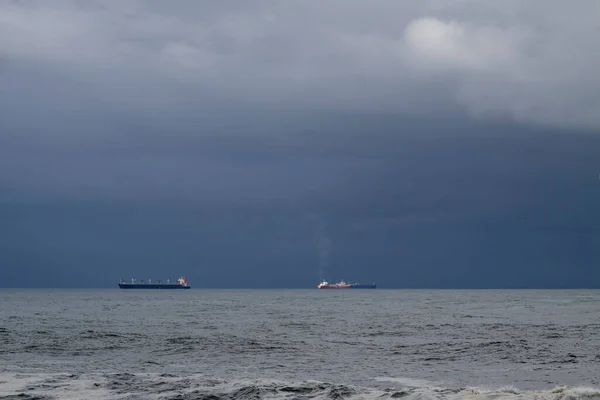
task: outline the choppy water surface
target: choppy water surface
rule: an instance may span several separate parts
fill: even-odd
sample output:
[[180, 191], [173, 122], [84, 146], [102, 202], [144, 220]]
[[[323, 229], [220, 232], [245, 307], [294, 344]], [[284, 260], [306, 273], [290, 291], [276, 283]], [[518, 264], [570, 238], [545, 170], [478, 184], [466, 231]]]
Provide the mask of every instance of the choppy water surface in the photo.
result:
[[227, 291], [223, 290], [155, 291], [85, 290], [5, 290], [0, 290], [0, 399], [335, 399], [466, 399], [555, 399], [600, 398], [594, 387], [600, 387], [600, 291], [512, 291], [302, 290]]

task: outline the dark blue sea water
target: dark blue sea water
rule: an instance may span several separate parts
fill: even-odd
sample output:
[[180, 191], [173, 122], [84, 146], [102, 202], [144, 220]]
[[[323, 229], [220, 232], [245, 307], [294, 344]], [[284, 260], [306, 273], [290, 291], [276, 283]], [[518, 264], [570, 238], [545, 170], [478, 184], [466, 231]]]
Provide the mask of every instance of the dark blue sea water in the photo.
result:
[[1, 290], [0, 295], [0, 399], [346, 399], [569, 399], [600, 398], [600, 349], [600, 291], [563, 291], [305, 290], [217, 290], [161, 291], [79, 290]]

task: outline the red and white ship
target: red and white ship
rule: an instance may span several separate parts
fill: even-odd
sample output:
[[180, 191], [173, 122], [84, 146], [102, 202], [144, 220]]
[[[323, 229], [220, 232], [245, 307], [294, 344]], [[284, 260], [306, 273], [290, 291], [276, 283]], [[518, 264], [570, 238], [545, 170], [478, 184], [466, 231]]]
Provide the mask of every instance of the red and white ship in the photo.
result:
[[323, 280], [317, 287], [319, 289], [349, 289], [353, 286], [351, 284], [347, 283], [343, 280], [337, 283], [333, 284], [329, 284], [327, 281]]
[[323, 280], [317, 287], [319, 289], [375, 289], [377, 286], [374, 281], [372, 284], [352, 283], [348, 283], [343, 280], [337, 283], [333, 284], [329, 284], [327, 281]]

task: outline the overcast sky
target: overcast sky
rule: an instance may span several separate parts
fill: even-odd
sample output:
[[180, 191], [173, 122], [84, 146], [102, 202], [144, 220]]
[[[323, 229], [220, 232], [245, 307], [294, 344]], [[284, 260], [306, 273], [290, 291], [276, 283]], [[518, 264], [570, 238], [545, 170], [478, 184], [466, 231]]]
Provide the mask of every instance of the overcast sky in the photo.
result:
[[464, 0], [382, 1], [226, 1], [211, 3], [192, 1], [12, 1], [0, 2], [0, 286], [114, 286], [119, 278], [160, 279], [185, 273], [194, 287], [313, 287], [320, 278], [377, 281], [389, 287], [567, 287], [600, 286], [600, 231], [600, 177], [600, 4], [597, 0], [561, 1]]

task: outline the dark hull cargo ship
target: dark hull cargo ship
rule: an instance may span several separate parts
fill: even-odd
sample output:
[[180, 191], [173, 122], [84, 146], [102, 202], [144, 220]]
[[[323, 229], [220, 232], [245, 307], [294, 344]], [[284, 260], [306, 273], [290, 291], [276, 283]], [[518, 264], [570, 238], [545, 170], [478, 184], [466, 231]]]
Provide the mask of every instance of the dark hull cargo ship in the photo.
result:
[[150, 279], [147, 283], [143, 281], [139, 282], [139, 283], [132, 279], [132, 283], [128, 283], [122, 280], [119, 284], [119, 288], [124, 289], [189, 289], [192, 287], [187, 284], [187, 278], [182, 277], [177, 280], [177, 283], [171, 283], [168, 280], [167, 283], [163, 283], [160, 281], [153, 283]]

